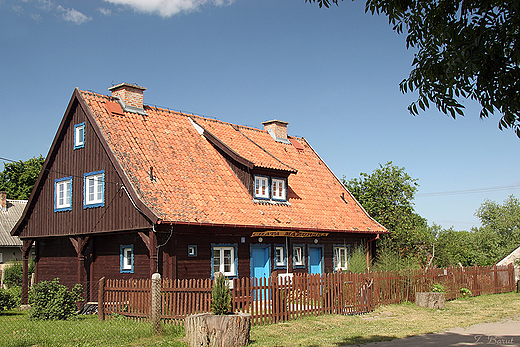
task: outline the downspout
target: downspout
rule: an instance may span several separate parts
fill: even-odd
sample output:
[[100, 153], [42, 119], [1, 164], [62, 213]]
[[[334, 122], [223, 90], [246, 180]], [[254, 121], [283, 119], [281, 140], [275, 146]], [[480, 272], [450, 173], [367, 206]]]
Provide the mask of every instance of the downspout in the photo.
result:
[[366, 254], [366, 260], [367, 268], [369, 268], [370, 262], [370, 251], [369, 246], [370, 242], [371, 242], [375, 241], [379, 239], [380, 234], [377, 234], [375, 238], [367, 241]]

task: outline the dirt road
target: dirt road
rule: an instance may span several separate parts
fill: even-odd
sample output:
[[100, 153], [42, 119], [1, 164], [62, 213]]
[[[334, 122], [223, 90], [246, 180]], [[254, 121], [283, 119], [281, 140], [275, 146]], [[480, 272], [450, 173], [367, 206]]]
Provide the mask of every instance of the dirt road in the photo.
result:
[[432, 347], [477, 346], [511, 346], [520, 347], [520, 316], [492, 323], [486, 323], [474, 325], [467, 328], [454, 328], [442, 333], [435, 333], [388, 341], [365, 344], [360, 346], [367, 347], [412, 347], [423, 346]]

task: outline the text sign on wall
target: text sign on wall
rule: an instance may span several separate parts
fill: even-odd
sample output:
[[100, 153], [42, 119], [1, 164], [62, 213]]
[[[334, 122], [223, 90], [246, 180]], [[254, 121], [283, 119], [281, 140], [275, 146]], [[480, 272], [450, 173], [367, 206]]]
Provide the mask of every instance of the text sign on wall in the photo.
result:
[[270, 237], [268, 236], [275, 237], [279, 236], [292, 237], [324, 237], [328, 236], [328, 233], [313, 232], [301, 231], [291, 231], [277, 230], [273, 230], [271, 231], [253, 232], [251, 236], [252, 237]]

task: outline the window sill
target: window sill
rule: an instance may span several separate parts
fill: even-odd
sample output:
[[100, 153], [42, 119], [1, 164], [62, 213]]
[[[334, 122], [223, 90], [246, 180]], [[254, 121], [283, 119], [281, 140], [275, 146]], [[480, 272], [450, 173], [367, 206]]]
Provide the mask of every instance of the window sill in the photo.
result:
[[257, 204], [276, 205], [291, 206], [290, 202], [286, 201], [268, 200], [262, 200], [255, 198], [254, 197], [253, 202]]

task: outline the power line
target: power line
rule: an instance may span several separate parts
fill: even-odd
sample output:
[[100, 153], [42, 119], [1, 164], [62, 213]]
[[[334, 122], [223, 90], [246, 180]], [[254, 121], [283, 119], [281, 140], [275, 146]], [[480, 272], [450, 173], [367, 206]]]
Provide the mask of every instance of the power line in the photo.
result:
[[419, 193], [415, 195], [418, 197], [431, 197], [442, 196], [453, 195], [470, 194], [486, 192], [500, 191], [514, 189], [520, 189], [520, 183], [517, 184], [501, 186], [482, 188], [478, 188], [461, 190], [445, 191], [441, 192], [423, 193]]

